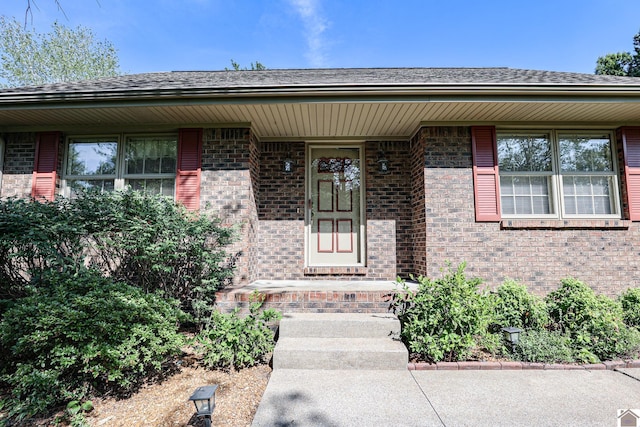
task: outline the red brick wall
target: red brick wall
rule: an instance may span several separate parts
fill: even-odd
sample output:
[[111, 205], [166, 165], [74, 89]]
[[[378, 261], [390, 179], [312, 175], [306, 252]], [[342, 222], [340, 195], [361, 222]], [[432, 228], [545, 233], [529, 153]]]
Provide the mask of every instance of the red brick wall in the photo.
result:
[[233, 282], [244, 283], [252, 281], [251, 261], [256, 257], [250, 249], [256, 234], [256, 204], [252, 177], [256, 176], [256, 141], [249, 129], [222, 128], [220, 129], [205, 129], [203, 136], [203, 145], [201, 187], [201, 208], [209, 210], [221, 218], [224, 225], [236, 225], [238, 228], [237, 241], [227, 250], [236, 257], [236, 273]]
[[[258, 252], [258, 279], [294, 279], [303, 277], [304, 259], [305, 178], [305, 143], [290, 142], [261, 143], [258, 211], [259, 227], [257, 244]], [[292, 173], [283, 173], [283, 162], [288, 156], [293, 160], [295, 165]]]
[[[449, 261], [455, 265], [466, 260], [468, 274], [483, 278], [490, 286], [498, 285], [507, 277], [519, 280], [535, 292], [543, 294], [557, 288], [562, 277], [572, 276], [584, 281], [601, 293], [615, 294], [631, 286], [640, 286], [640, 224], [631, 222], [628, 229], [607, 228], [604, 221], [581, 222], [582, 229], [568, 228], [549, 229], [549, 223], [541, 223], [548, 228], [507, 228], [498, 223], [475, 223], [470, 129], [466, 127], [431, 127], [421, 129], [415, 139], [424, 141], [424, 177], [426, 225], [426, 273], [431, 277], [441, 277], [440, 269]], [[529, 221], [525, 225], [531, 226], [534, 222]]]
[[[258, 208], [259, 229], [257, 242], [258, 254], [258, 279], [317, 279], [370, 280], [379, 279], [394, 280], [398, 274], [407, 275], [412, 272], [412, 251], [409, 242], [411, 230], [409, 175], [407, 168], [409, 157], [407, 142], [368, 142], [365, 147], [365, 164], [367, 239], [367, 263], [366, 274], [339, 274], [320, 269], [320, 273], [305, 272], [304, 222], [305, 218], [305, 145], [301, 142], [270, 142], [261, 144]], [[377, 173], [378, 148], [382, 148], [390, 161], [391, 171], [385, 175]], [[290, 157], [296, 162], [293, 173], [288, 174], [281, 171], [285, 157]]]
[[[368, 276], [377, 278], [393, 280], [398, 276], [408, 277], [413, 271], [413, 253], [411, 245], [411, 224], [412, 220], [410, 176], [410, 162], [409, 143], [404, 141], [397, 142], [367, 142], [365, 147], [366, 165], [366, 208], [367, 230], [367, 255]], [[389, 173], [381, 174], [378, 170], [378, 162], [380, 150], [389, 162]]]
[[411, 199], [411, 238], [409, 242], [413, 250], [413, 273], [416, 275], [428, 275], [427, 266], [427, 251], [426, 246], [427, 242], [426, 229], [425, 182], [425, 147], [424, 132], [420, 132], [411, 140], [410, 151], [410, 161], [409, 166], [411, 175], [410, 179]]

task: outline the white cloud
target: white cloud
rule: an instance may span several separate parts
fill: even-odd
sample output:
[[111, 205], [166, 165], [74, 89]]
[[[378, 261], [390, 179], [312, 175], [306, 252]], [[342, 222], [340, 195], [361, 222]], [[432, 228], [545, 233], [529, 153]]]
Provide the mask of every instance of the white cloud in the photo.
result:
[[308, 47], [308, 53], [305, 55], [313, 67], [322, 67], [326, 66], [325, 50], [326, 50], [323, 34], [328, 27], [328, 23], [322, 15], [319, 5], [319, 0], [289, 0], [290, 3], [301, 17], [305, 30], [305, 36]]

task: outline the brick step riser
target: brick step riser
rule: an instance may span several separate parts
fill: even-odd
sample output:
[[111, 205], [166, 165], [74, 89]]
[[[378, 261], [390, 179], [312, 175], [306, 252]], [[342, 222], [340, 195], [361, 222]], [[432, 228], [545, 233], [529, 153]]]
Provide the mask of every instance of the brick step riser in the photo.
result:
[[[305, 291], [262, 292], [264, 299], [263, 308], [273, 308], [285, 313], [388, 313], [389, 303], [388, 294], [392, 291], [357, 291], [353, 292], [343, 291]], [[229, 312], [238, 307], [242, 313], [248, 312], [250, 293], [220, 291], [216, 295], [216, 305], [220, 311]]]

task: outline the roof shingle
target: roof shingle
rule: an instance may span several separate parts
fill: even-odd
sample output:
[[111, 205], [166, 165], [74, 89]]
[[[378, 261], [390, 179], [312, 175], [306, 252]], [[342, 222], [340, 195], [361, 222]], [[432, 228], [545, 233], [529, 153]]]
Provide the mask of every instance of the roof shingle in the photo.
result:
[[135, 74], [92, 80], [7, 89], [0, 90], [0, 95], [16, 94], [71, 93], [86, 93], [118, 91], [149, 91], [209, 89], [215, 90], [234, 89], [255, 89], [297, 87], [317, 88], [342, 86], [346, 87], [407, 86], [492, 85], [520, 85], [543, 86], [566, 85], [606, 85], [633, 86], [640, 85], [640, 78], [548, 71], [502, 68], [368, 68], [352, 69], [272, 69], [261, 71], [187, 71]]

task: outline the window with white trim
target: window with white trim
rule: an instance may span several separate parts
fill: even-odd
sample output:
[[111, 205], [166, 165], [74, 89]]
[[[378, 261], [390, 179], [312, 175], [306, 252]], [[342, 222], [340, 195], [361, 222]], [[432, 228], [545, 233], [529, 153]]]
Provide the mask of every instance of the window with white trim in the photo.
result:
[[124, 136], [90, 137], [70, 137], [67, 145], [64, 181], [65, 195], [73, 197], [78, 191], [92, 189], [103, 191], [110, 191], [128, 186], [146, 193], [174, 197], [177, 159], [177, 135], [126, 135]]
[[571, 218], [620, 217], [617, 171], [613, 153], [613, 137], [607, 132], [559, 131], [505, 132], [497, 132], [497, 145], [500, 180], [500, 197], [502, 216], [506, 218], [512, 217]]

